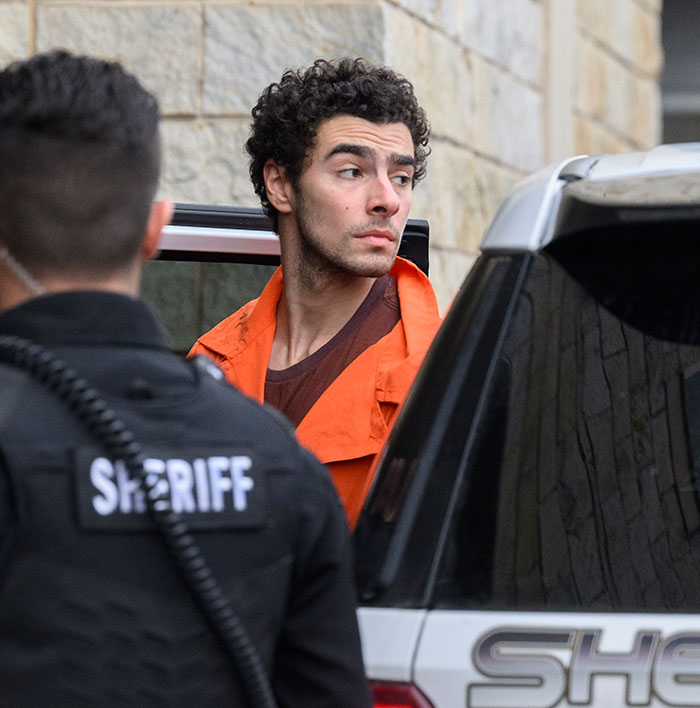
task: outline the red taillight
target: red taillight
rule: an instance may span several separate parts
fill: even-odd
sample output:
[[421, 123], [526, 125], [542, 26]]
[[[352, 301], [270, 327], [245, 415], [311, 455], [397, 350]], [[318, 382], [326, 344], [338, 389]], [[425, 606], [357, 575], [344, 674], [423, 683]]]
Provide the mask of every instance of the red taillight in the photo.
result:
[[370, 681], [370, 684], [374, 699], [374, 708], [433, 708], [432, 704], [414, 685], [406, 683], [390, 682]]

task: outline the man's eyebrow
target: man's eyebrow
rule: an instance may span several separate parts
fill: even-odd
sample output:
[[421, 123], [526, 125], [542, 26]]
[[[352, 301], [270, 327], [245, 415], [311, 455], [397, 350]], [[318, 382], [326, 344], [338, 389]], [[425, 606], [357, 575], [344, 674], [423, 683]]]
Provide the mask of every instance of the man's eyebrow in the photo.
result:
[[390, 157], [390, 161], [394, 164], [405, 166], [410, 166], [415, 167], [416, 162], [414, 157], [410, 155], [406, 155], [397, 153], [393, 153]]
[[340, 143], [333, 148], [328, 154], [326, 160], [338, 154], [350, 154], [365, 158], [374, 156], [375, 150], [367, 146], [350, 143]]
[[[351, 143], [342, 143], [335, 146], [328, 154], [326, 159], [329, 159], [335, 155], [340, 154], [350, 154], [365, 158], [375, 157], [376, 151], [372, 148], [368, 146]], [[389, 162], [392, 164], [415, 167], [415, 160], [413, 156], [407, 154], [393, 153], [389, 157]]]

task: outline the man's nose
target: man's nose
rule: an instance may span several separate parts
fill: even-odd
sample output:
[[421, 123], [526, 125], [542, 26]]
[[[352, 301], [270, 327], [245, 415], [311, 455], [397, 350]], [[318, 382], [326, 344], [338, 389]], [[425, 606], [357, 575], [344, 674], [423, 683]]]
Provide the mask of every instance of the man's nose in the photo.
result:
[[368, 212], [375, 214], [379, 213], [385, 216], [393, 216], [400, 208], [401, 204], [401, 200], [396, 187], [388, 175], [377, 175], [372, 181], [368, 204]]

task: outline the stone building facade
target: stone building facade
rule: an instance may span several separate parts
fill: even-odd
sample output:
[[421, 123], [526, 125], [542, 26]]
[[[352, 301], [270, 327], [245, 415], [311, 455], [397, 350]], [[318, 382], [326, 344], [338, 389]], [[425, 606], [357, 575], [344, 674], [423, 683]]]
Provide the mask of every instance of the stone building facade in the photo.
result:
[[415, 192], [413, 215], [431, 222], [431, 276], [443, 308], [449, 303], [474, 258], [483, 231], [509, 188], [523, 176], [569, 154], [632, 150], [651, 146], [660, 141], [661, 0], [0, 0], [0, 63], [58, 46], [120, 60], [159, 96], [164, 113], [165, 171], [162, 193], [179, 201], [256, 206], [243, 151], [251, 107], [263, 86], [278, 78], [284, 68], [306, 65], [318, 56], [354, 55], [392, 66], [411, 79], [432, 123], [433, 134], [428, 176]]

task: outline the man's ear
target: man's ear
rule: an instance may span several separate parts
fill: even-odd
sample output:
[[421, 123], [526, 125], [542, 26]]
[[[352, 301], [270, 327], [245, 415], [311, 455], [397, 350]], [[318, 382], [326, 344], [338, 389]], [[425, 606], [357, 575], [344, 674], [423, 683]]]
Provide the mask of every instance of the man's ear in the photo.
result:
[[294, 209], [294, 191], [284, 168], [270, 158], [265, 164], [263, 168], [263, 177], [267, 196], [270, 203], [279, 213], [291, 213]]
[[157, 254], [163, 227], [171, 222], [174, 208], [172, 201], [166, 200], [154, 202], [151, 208], [142, 245], [141, 254], [142, 260], [149, 260], [155, 258]]

